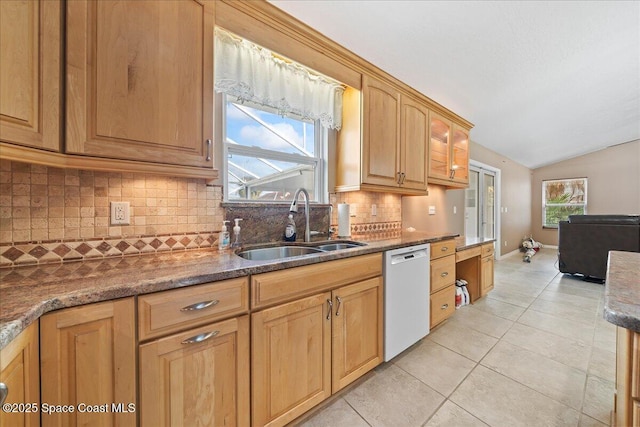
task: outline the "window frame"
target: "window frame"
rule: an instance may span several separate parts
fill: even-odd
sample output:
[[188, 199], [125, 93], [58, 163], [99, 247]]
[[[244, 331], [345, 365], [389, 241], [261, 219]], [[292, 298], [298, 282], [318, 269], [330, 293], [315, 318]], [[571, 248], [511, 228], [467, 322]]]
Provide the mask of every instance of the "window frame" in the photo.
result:
[[[234, 102], [273, 114], [278, 114], [276, 109], [248, 101], [238, 102], [238, 98], [224, 93], [220, 95], [222, 103], [221, 113], [222, 153], [223, 203], [256, 203], [265, 204], [290, 203], [292, 200], [259, 200], [247, 198], [243, 199], [229, 199], [229, 172], [228, 162], [230, 154], [265, 158], [269, 160], [291, 162], [314, 165], [314, 189], [306, 189], [317, 197], [309, 202], [319, 204], [326, 203], [328, 199], [328, 157], [329, 131], [321, 125], [319, 120], [314, 120], [314, 157], [268, 150], [262, 148], [230, 143], [227, 137], [227, 101]], [[312, 122], [294, 114], [288, 114], [286, 117], [301, 121]]]
[[[588, 177], [576, 177], [574, 178], [552, 179], [546, 180], [542, 180], [542, 229], [558, 229], [560, 224], [546, 224], [547, 214], [547, 207], [574, 207], [583, 206], [583, 214], [587, 214], [588, 200]], [[583, 181], [584, 189], [584, 201], [581, 203], [547, 203], [546, 197], [547, 191], [547, 185], [549, 184], [561, 182], [566, 182], [568, 181]], [[558, 222], [567, 220], [569, 218], [559, 219]]]

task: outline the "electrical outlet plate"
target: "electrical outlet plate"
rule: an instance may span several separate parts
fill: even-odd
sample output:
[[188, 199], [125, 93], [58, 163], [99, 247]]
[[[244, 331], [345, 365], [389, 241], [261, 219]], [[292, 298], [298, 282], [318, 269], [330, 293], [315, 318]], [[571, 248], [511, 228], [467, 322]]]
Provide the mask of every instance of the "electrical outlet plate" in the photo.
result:
[[432, 205], [433, 206], [429, 206], [428, 211], [429, 215], [435, 215], [436, 213], [436, 207]]
[[130, 225], [130, 202], [110, 202], [110, 225]]

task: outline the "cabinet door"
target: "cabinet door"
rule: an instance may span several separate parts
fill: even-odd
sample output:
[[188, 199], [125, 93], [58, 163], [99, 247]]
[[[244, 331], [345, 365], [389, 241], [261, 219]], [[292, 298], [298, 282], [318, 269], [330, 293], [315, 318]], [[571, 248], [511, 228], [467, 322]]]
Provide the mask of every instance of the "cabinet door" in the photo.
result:
[[494, 285], [494, 261], [493, 256], [489, 256], [481, 259], [481, 296], [486, 295], [489, 291], [493, 289]]
[[426, 107], [406, 97], [402, 97], [401, 132], [401, 164], [400, 171], [404, 174], [401, 178], [401, 187], [427, 191], [428, 151], [428, 111]]
[[109, 158], [136, 160], [192, 166], [213, 167], [211, 145], [206, 142], [213, 139], [213, 56], [214, 0], [160, 1], [76, 1], [67, 2], [66, 101], [67, 113], [66, 152]]
[[249, 424], [249, 316], [242, 317], [204, 326], [154, 341], [140, 346], [140, 421], [142, 426], [156, 427], [165, 426], [245, 426]]
[[[136, 423], [136, 409], [128, 405], [136, 403], [134, 297], [124, 299], [80, 306], [46, 314], [41, 319], [41, 401], [53, 405], [71, 405], [80, 410], [79, 404], [90, 405], [108, 405], [108, 412], [89, 412], [57, 413], [41, 417], [43, 426], [89, 425], [94, 426], [130, 426]], [[112, 404], [122, 404], [122, 412], [112, 411]]]
[[331, 322], [332, 312], [330, 306], [331, 294], [327, 292], [258, 312], [252, 314], [252, 426], [283, 426], [330, 396], [331, 392]]
[[469, 180], [469, 171], [468, 167], [469, 161], [469, 135], [466, 130], [453, 123], [452, 128], [453, 134], [451, 147], [452, 151], [451, 156], [451, 166], [452, 180], [458, 183], [464, 184], [468, 184]]
[[39, 410], [40, 396], [38, 323], [36, 322], [23, 331], [3, 349], [0, 352], [0, 382], [6, 385], [8, 392], [5, 404], [25, 404], [25, 411], [8, 411], [0, 410], [0, 426], [8, 426], [17, 427], [28, 426], [32, 427], [39, 426], [40, 418]]
[[363, 80], [364, 113], [363, 128], [362, 172], [362, 182], [368, 184], [397, 187], [399, 182], [400, 160], [399, 144], [400, 130], [400, 93], [391, 86], [368, 76], [364, 75]]
[[450, 138], [451, 124], [449, 121], [434, 113], [430, 113], [430, 133], [429, 156], [429, 177], [431, 178], [449, 181], [450, 171], [450, 157], [451, 153], [450, 144]]
[[56, 151], [60, 151], [60, 72], [61, 50], [61, 2], [56, 0], [36, 1], [0, 1], [0, 90], [0, 141]]
[[333, 292], [334, 313], [332, 323], [332, 393], [337, 392], [381, 363], [383, 358], [383, 303], [382, 278], [378, 277], [338, 289]]

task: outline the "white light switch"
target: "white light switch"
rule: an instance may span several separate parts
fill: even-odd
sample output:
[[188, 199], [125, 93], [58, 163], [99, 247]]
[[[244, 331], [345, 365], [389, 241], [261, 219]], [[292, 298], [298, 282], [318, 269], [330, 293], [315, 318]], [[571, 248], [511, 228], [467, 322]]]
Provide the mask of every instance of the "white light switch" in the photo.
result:
[[435, 215], [436, 213], [436, 207], [434, 206], [429, 206], [429, 210], [428, 211], [429, 215]]
[[110, 202], [111, 219], [110, 222], [111, 225], [130, 225], [130, 202]]

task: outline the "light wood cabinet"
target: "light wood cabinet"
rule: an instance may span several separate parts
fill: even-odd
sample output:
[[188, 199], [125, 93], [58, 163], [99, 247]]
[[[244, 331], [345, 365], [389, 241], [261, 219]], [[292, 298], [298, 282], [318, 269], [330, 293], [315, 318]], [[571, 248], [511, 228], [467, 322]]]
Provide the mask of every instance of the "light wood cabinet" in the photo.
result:
[[[40, 319], [41, 369], [41, 400], [51, 405], [73, 405], [75, 412], [49, 414], [42, 418], [42, 426], [90, 425], [95, 426], [128, 426], [136, 424], [136, 358], [134, 297], [86, 305], [52, 312], [45, 315]], [[80, 411], [79, 405], [108, 405], [110, 411], [102, 412]], [[111, 404], [122, 404], [122, 412], [111, 411]]]
[[337, 392], [381, 363], [383, 351], [383, 296], [382, 277], [377, 277], [333, 291], [332, 296], [335, 309], [332, 319], [332, 392]]
[[463, 188], [467, 186], [469, 178], [468, 174], [469, 154], [469, 130], [459, 125], [444, 117], [432, 112], [430, 116], [429, 164], [428, 178], [430, 183], [438, 184], [456, 188]]
[[66, 152], [92, 156], [204, 167], [213, 167], [212, 154], [213, 122], [213, 52], [214, 0], [162, 2], [79, 1], [67, 2], [66, 28], [67, 32], [66, 67]]
[[[382, 362], [383, 338], [383, 293], [381, 273], [382, 262], [380, 254], [349, 258], [353, 260], [361, 259], [359, 270], [365, 275], [360, 279], [343, 279], [351, 276], [349, 265], [334, 261], [258, 275], [252, 278], [254, 289], [278, 295], [278, 300], [286, 297], [275, 289], [281, 283], [286, 290], [290, 282], [304, 279], [297, 284], [305, 289], [303, 296], [292, 301], [252, 313], [252, 426], [280, 426], [289, 423]], [[324, 274], [313, 274], [308, 268], [315, 268]], [[315, 294], [306, 296], [313, 289]]]
[[0, 141], [47, 150], [60, 151], [61, 111], [61, 2], [56, 0], [44, 1], [0, 1], [0, 8], [0, 96]]
[[364, 74], [362, 82], [362, 97], [353, 89], [349, 89], [345, 92], [344, 105], [343, 129], [340, 133], [337, 161], [336, 191], [365, 190], [424, 195], [427, 191], [428, 125], [429, 111], [425, 105], [405, 94], [392, 85]]
[[493, 289], [494, 285], [494, 248], [493, 243], [490, 243], [482, 245], [482, 256], [480, 260], [480, 297], [484, 296]]
[[614, 398], [614, 407], [612, 415], [612, 424], [614, 427], [633, 426], [640, 426], [640, 333], [618, 326], [617, 328], [616, 347], [616, 388]]
[[4, 348], [0, 352], [0, 382], [7, 387], [8, 393], [5, 403], [18, 405], [15, 411], [0, 410], [0, 426], [25, 427], [35, 427], [40, 425], [40, 414], [39, 410], [40, 400], [39, 338], [38, 324], [37, 322], [30, 325], [24, 330]]
[[140, 422], [142, 426], [172, 426], [195, 425], [240, 426], [249, 424], [250, 408], [249, 350], [248, 277], [227, 280], [144, 295], [138, 298], [139, 335], [141, 341], [153, 340], [139, 346]]
[[152, 427], [167, 426], [249, 426], [249, 315], [238, 317], [171, 335], [140, 346], [140, 425]]
[[431, 329], [441, 323], [449, 317], [455, 312], [455, 292], [456, 264], [455, 241], [451, 239], [433, 243], [430, 246], [431, 261], [430, 268], [430, 327]]

